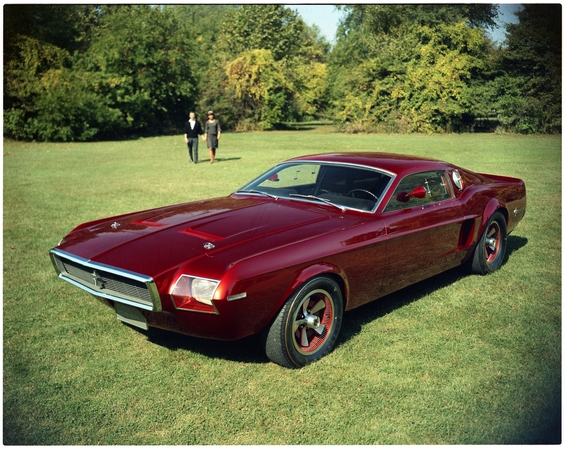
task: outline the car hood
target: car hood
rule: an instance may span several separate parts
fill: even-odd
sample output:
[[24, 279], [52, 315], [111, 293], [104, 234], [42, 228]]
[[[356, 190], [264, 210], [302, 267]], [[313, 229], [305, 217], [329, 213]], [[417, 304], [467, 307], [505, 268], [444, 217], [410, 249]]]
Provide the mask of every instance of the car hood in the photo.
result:
[[154, 276], [197, 258], [211, 258], [232, 251], [235, 259], [248, 257], [271, 248], [315, 236], [329, 231], [331, 216], [326, 208], [293, 201], [279, 201], [236, 196], [189, 203], [156, 209], [113, 218], [80, 228], [70, 233], [60, 249], [84, 258], [139, 273]]

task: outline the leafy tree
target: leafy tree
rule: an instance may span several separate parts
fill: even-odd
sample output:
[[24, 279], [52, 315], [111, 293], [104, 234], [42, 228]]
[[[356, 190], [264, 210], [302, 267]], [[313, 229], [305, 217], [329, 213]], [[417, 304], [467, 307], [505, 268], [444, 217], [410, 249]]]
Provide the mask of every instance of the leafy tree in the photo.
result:
[[119, 118], [120, 112], [109, 107], [102, 98], [97, 95], [96, 88], [100, 83], [95, 74], [87, 72], [78, 74], [72, 70], [71, 57], [67, 51], [55, 46], [32, 38], [22, 37], [17, 44], [24, 58], [10, 62], [7, 68], [6, 87], [7, 94], [11, 99], [11, 106], [4, 111], [4, 129], [6, 134], [17, 139], [36, 139], [46, 141], [60, 141], [87, 140], [92, 138]]
[[99, 11], [96, 7], [84, 5], [5, 5], [4, 11], [4, 131], [6, 135], [20, 139], [33, 138], [44, 140], [56, 140], [87, 139], [96, 134], [98, 130], [90, 126], [87, 117], [100, 116], [105, 122], [108, 118], [99, 110], [100, 106], [97, 97], [89, 94], [88, 77], [77, 77], [72, 74], [72, 54], [84, 48], [90, 31], [96, 23]]
[[[167, 6], [180, 25], [181, 29], [181, 35], [184, 36], [185, 43], [191, 50], [191, 66], [194, 77], [195, 89], [189, 100], [189, 108], [197, 111], [198, 116], [213, 107], [206, 102], [199, 102], [200, 97], [210, 98], [215, 95], [216, 90], [218, 73], [214, 56], [221, 25], [226, 15], [231, 13], [236, 7], [232, 5], [181, 5]], [[214, 104], [230, 104], [231, 101], [217, 96]], [[225, 118], [223, 113], [223, 127]]]
[[352, 31], [363, 29], [366, 33], [375, 34], [384, 33], [389, 34], [405, 24], [412, 24], [418, 27], [421, 26], [436, 27], [443, 24], [465, 22], [470, 28], [495, 28], [498, 15], [498, 6], [491, 4], [423, 4], [421, 5], [349, 5], [342, 8], [348, 13], [339, 26], [338, 35], [343, 37]]
[[33, 4], [4, 5], [4, 65], [18, 58], [20, 48], [19, 39], [23, 36], [53, 45], [72, 53], [83, 48], [89, 32], [96, 23], [100, 9], [96, 7], [87, 5], [59, 5], [55, 4], [49, 5]]
[[562, 77], [562, 31], [561, 4], [526, 4], [521, 11], [516, 12], [520, 23], [507, 25], [507, 36], [504, 50], [501, 55], [501, 67], [506, 74], [494, 81], [495, 95], [494, 102], [504, 124], [511, 129], [521, 132], [539, 132], [552, 133], [561, 131]]
[[[191, 69], [191, 47], [186, 44], [187, 37], [169, 10], [145, 5], [137, 6], [106, 6], [88, 10], [71, 8], [81, 26], [76, 25], [72, 41], [61, 47], [42, 40], [46, 34], [43, 26], [29, 32], [36, 37], [21, 35], [12, 41], [14, 53], [5, 68], [5, 91], [9, 102], [5, 103], [4, 125], [6, 135], [18, 138], [49, 140], [80, 140], [115, 137], [131, 134], [156, 134], [175, 129], [180, 117], [185, 117], [188, 106], [195, 91], [194, 75]], [[46, 8], [37, 10], [49, 15], [54, 10]]]
[[271, 51], [276, 61], [298, 54], [303, 44], [299, 39], [305, 25], [295, 12], [281, 5], [268, 4], [266, 5], [245, 5], [235, 10], [225, 18], [221, 30], [217, 50], [228, 57], [235, 56], [250, 50], [266, 49]]
[[233, 121], [230, 125], [243, 129], [251, 128], [256, 124], [263, 129], [270, 129], [284, 122], [318, 114], [324, 106], [327, 73], [324, 61], [329, 45], [320, 39], [318, 29], [307, 27], [295, 12], [281, 5], [245, 5], [230, 11], [223, 22], [215, 52], [214, 66], [220, 67], [223, 73], [212, 74], [210, 78], [216, 82], [216, 91], [204, 96], [201, 101], [225, 107], [220, 109], [225, 119], [229, 116]]
[[282, 64], [274, 59], [271, 50], [259, 49], [246, 52], [232, 61], [227, 66], [227, 84], [234, 92], [242, 107], [250, 111], [253, 115], [249, 117], [263, 129], [272, 129], [276, 124], [284, 122], [291, 118], [290, 105], [293, 101], [293, 94], [290, 86], [282, 70]]
[[124, 127], [132, 131], [152, 134], [163, 132], [174, 126], [174, 122], [180, 117], [185, 115], [188, 108], [188, 100], [194, 92], [195, 84], [193, 73], [190, 66], [191, 56], [187, 42], [191, 37], [181, 36], [179, 24], [174, 19], [169, 11], [145, 5], [125, 5], [113, 7], [108, 7], [94, 36], [90, 47], [79, 63], [88, 71], [101, 73], [106, 81], [102, 88], [110, 103], [122, 111]]
[[473, 29], [461, 24], [440, 25], [434, 29], [427, 27], [420, 28], [421, 46], [418, 57], [408, 64], [407, 77], [397, 95], [400, 112], [410, 122], [412, 131], [423, 131], [427, 132], [450, 131], [460, 128], [471, 115], [471, 99], [474, 95], [469, 83], [474, 71], [483, 68], [484, 62], [481, 56], [483, 52], [485, 41], [482, 30]]
[[[16, 5], [5, 8], [4, 125], [5, 136], [21, 139], [59, 140], [81, 140], [115, 138], [131, 135], [164, 133], [179, 128], [189, 109], [205, 110], [213, 108], [222, 116], [224, 127], [236, 126], [272, 128], [283, 122], [321, 115], [326, 107], [327, 70], [325, 62], [329, 47], [316, 27], [307, 27], [296, 13], [280, 5], [229, 6], [219, 5], [181, 5], [157, 7], [146, 5]], [[245, 78], [239, 79], [234, 73], [254, 74], [257, 67], [264, 71], [258, 79], [262, 89], [261, 95], [252, 94]]]
[[191, 75], [192, 90], [189, 96], [182, 98], [182, 107], [186, 110], [179, 118], [179, 128], [185, 120], [189, 110], [194, 110], [199, 118], [205, 119], [204, 112], [213, 108], [222, 118], [222, 124], [224, 129], [237, 122], [234, 108], [235, 98], [221, 88], [226, 81], [226, 76], [218, 60], [216, 49], [220, 28], [225, 16], [238, 7], [231, 5], [195, 5], [177, 5], [161, 7], [162, 11], [167, 11], [179, 25], [179, 34], [187, 51], [187, 62], [191, 69]]
[[484, 67], [483, 55], [487, 50], [488, 42], [478, 25], [493, 26], [496, 11], [489, 5], [354, 5], [345, 7], [347, 14], [339, 29], [339, 37], [331, 58], [331, 96], [334, 106], [334, 116], [346, 129], [364, 131], [376, 130], [393, 131], [421, 131], [430, 132], [455, 130], [468, 126], [473, 114], [472, 87], [474, 78]]

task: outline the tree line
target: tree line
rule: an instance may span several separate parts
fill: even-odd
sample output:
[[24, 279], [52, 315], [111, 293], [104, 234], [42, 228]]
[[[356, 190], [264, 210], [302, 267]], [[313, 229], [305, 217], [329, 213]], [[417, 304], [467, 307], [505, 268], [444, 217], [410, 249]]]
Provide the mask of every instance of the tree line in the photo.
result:
[[317, 26], [307, 26], [295, 11], [281, 5], [4, 5], [4, 136], [17, 140], [84, 141], [179, 133], [190, 109], [202, 117], [205, 111], [213, 108], [227, 130], [271, 130], [292, 122], [319, 119], [331, 120], [346, 132], [458, 132], [479, 130], [528, 133], [560, 133], [561, 127], [561, 5], [527, 4], [517, 13], [519, 23], [507, 25], [506, 41], [500, 46], [490, 40], [486, 31], [496, 26], [498, 7], [492, 4], [446, 5], [348, 5], [340, 7], [343, 13], [333, 46], [322, 37]]

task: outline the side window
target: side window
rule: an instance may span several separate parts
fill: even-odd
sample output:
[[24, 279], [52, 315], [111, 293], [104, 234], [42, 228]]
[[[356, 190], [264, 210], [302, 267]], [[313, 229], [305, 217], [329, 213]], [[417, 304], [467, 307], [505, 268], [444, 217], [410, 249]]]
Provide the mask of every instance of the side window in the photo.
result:
[[408, 175], [404, 179], [403, 178], [389, 201], [384, 211], [385, 212], [418, 206], [439, 202], [451, 198], [452, 194], [446, 173], [442, 171], [431, 171]]

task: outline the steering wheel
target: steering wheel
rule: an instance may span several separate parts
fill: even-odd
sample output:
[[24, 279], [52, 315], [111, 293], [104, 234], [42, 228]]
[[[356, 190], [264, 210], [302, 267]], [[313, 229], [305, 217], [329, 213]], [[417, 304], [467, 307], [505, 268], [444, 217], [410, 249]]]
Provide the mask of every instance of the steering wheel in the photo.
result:
[[[377, 201], [379, 200], [377, 196], [371, 192], [363, 189], [354, 189], [347, 193], [347, 196], [351, 196], [351, 194], [355, 193], [356, 192], [362, 192], [371, 196]], [[354, 198], [356, 198], [353, 194], [352, 196]]]
[[441, 200], [447, 197], [448, 192], [445, 183], [435, 179], [425, 179], [425, 185], [427, 192], [433, 200]]

